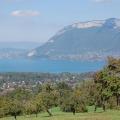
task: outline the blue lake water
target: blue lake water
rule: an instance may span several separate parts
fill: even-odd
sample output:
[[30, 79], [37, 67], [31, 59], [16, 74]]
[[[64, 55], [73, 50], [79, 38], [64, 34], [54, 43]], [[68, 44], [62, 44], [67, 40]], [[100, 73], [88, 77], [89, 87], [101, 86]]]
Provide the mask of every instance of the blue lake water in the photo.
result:
[[10, 60], [6, 59], [1, 59], [0, 62], [0, 72], [55, 72], [53, 73], [62, 72], [85, 72], [94, 71], [102, 69], [105, 64], [105, 62], [103, 61], [90, 62], [86, 61], [83, 62], [79, 61], [73, 61], [59, 60], [55, 60], [39, 59], [35, 59], [37, 60], [31, 59], [8, 59]]

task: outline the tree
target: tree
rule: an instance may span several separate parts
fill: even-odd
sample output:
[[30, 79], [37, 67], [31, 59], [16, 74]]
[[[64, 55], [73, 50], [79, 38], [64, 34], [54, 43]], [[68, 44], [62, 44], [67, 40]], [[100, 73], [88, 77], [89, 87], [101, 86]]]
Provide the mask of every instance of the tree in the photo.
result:
[[41, 102], [40, 104], [40, 100], [37, 95], [36, 97], [31, 99], [27, 101], [26, 102], [24, 106], [25, 112], [25, 113], [30, 115], [31, 114], [36, 114], [36, 118], [38, 115], [38, 113], [42, 111]]
[[12, 99], [10, 102], [9, 107], [9, 113], [12, 117], [13, 115], [15, 119], [16, 120], [18, 115], [21, 115], [23, 111], [23, 107], [21, 103], [21, 102], [16, 99]]
[[111, 76], [111, 80], [110, 83], [111, 81], [110, 87], [111, 85], [111, 91], [112, 91], [114, 96], [116, 96], [116, 102], [118, 107], [120, 104], [120, 59], [117, 59], [110, 57], [108, 59], [108, 64], [107, 68], [109, 71], [109, 75]]
[[52, 116], [52, 112], [51, 114], [50, 110], [53, 106], [54, 105], [53, 98], [52, 94], [50, 93], [44, 92], [42, 92], [38, 94], [37, 98], [39, 99], [39, 103], [43, 111], [45, 111], [50, 115], [48, 116]]
[[115, 59], [111, 57], [108, 58], [108, 63], [104, 68], [104, 69], [100, 71], [95, 74], [94, 79], [96, 85], [99, 85], [99, 88], [97, 89], [99, 92], [100, 98], [102, 102], [104, 110], [105, 108], [105, 102], [109, 100], [112, 96], [116, 96], [116, 103], [118, 107], [120, 104], [120, 59]]
[[50, 116], [52, 116], [52, 114], [50, 110], [51, 108], [57, 104], [57, 95], [58, 95], [56, 90], [54, 88], [52, 84], [50, 83], [46, 83], [48, 84], [44, 84], [41, 92], [37, 95], [37, 100], [38, 98], [37, 102], [40, 107], [41, 105], [41, 108], [42, 110], [47, 112], [49, 115]]
[[74, 116], [76, 112], [87, 112], [86, 104], [84, 100], [84, 96], [83, 98], [82, 93], [80, 90], [80, 88], [75, 88], [71, 91], [67, 91], [69, 90], [64, 91], [64, 93], [62, 97], [60, 99], [60, 104], [59, 104], [61, 109], [63, 110], [61, 111], [68, 112], [73, 112]]
[[0, 96], [0, 118], [3, 117], [4, 117], [9, 114], [9, 108], [8, 110], [9, 106], [9, 99], [5, 96]]

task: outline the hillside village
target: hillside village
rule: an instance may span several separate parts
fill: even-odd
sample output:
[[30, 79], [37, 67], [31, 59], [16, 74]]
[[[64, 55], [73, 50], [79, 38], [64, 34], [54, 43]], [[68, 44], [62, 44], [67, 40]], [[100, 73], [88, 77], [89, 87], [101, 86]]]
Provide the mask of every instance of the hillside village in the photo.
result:
[[88, 79], [92, 79], [92, 75], [93, 73], [91, 72], [89, 73], [83, 73], [79, 74], [65, 73], [58, 74], [42, 73], [44, 74], [40, 73], [3, 73], [5, 74], [0, 73], [0, 88], [1, 94], [4, 94], [11, 91], [15, 90], [17, 88], [24, 88], [29, 90], [38, 86], [39, 85], [41, 85], [48, 82], [54, 83], [58, 83], [62, 81], [66, 82], [71, 86], [73, 86], [78, 83]]

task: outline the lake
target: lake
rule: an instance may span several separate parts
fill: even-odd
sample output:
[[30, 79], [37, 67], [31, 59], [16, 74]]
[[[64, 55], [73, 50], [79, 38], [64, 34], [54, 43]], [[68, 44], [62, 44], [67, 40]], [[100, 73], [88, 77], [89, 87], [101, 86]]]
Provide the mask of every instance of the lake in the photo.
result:
[[53, 73], [64, 72], [87, 72], [94, 71], [102, 69], [105, 64], [105, 62], [103, 61], [94, 61], [96, 62], [90, 61], [91, 62], [86, 61], [82, 62], [84, 61], [74, 61], [60, 60], [56, 60], [40, 59], [13, 59], [15, 60], [11, 59], [1, 59], [0, 62], [0, 72], [49, 72]]

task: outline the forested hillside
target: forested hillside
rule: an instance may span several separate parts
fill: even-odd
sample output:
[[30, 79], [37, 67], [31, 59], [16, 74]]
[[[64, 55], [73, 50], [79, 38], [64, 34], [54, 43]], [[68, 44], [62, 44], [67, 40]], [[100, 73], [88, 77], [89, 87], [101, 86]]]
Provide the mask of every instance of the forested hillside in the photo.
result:
[[43, 112], [47, 112], [49, 116], [53, 116], [54, 114], [55, 113], [50, 110], [53, 108], [58, 107], [63, 112], [72, 112], [74, 116], [77, 113], [85, 112], [89, 112], [89, 110], [87, 106], [94, 106], [94, 111], [96, 112], [100, 106], [104, 112], [109, 109], [113, 110], [117, 110], [116, 111], [120, 109], [120, 59], [115, 59], [109, 56], [108, 60], [108, 64], [101, 70], [93, 74], [93, 79], [91, 79], [75, 84], [72, 86], [66, 81], [59, 81], [57, 82], [47, 81], [41, 84], [36, 84], [38, 85], [33, 88], [33, 87], [26, 88], [25, 86], [17, 87], [12, 90], [1, 95], [0, 96], [0, 117], [13, 116], [16, 120], [18, 116], [35, 114], [37, 118], [39, 113]]

